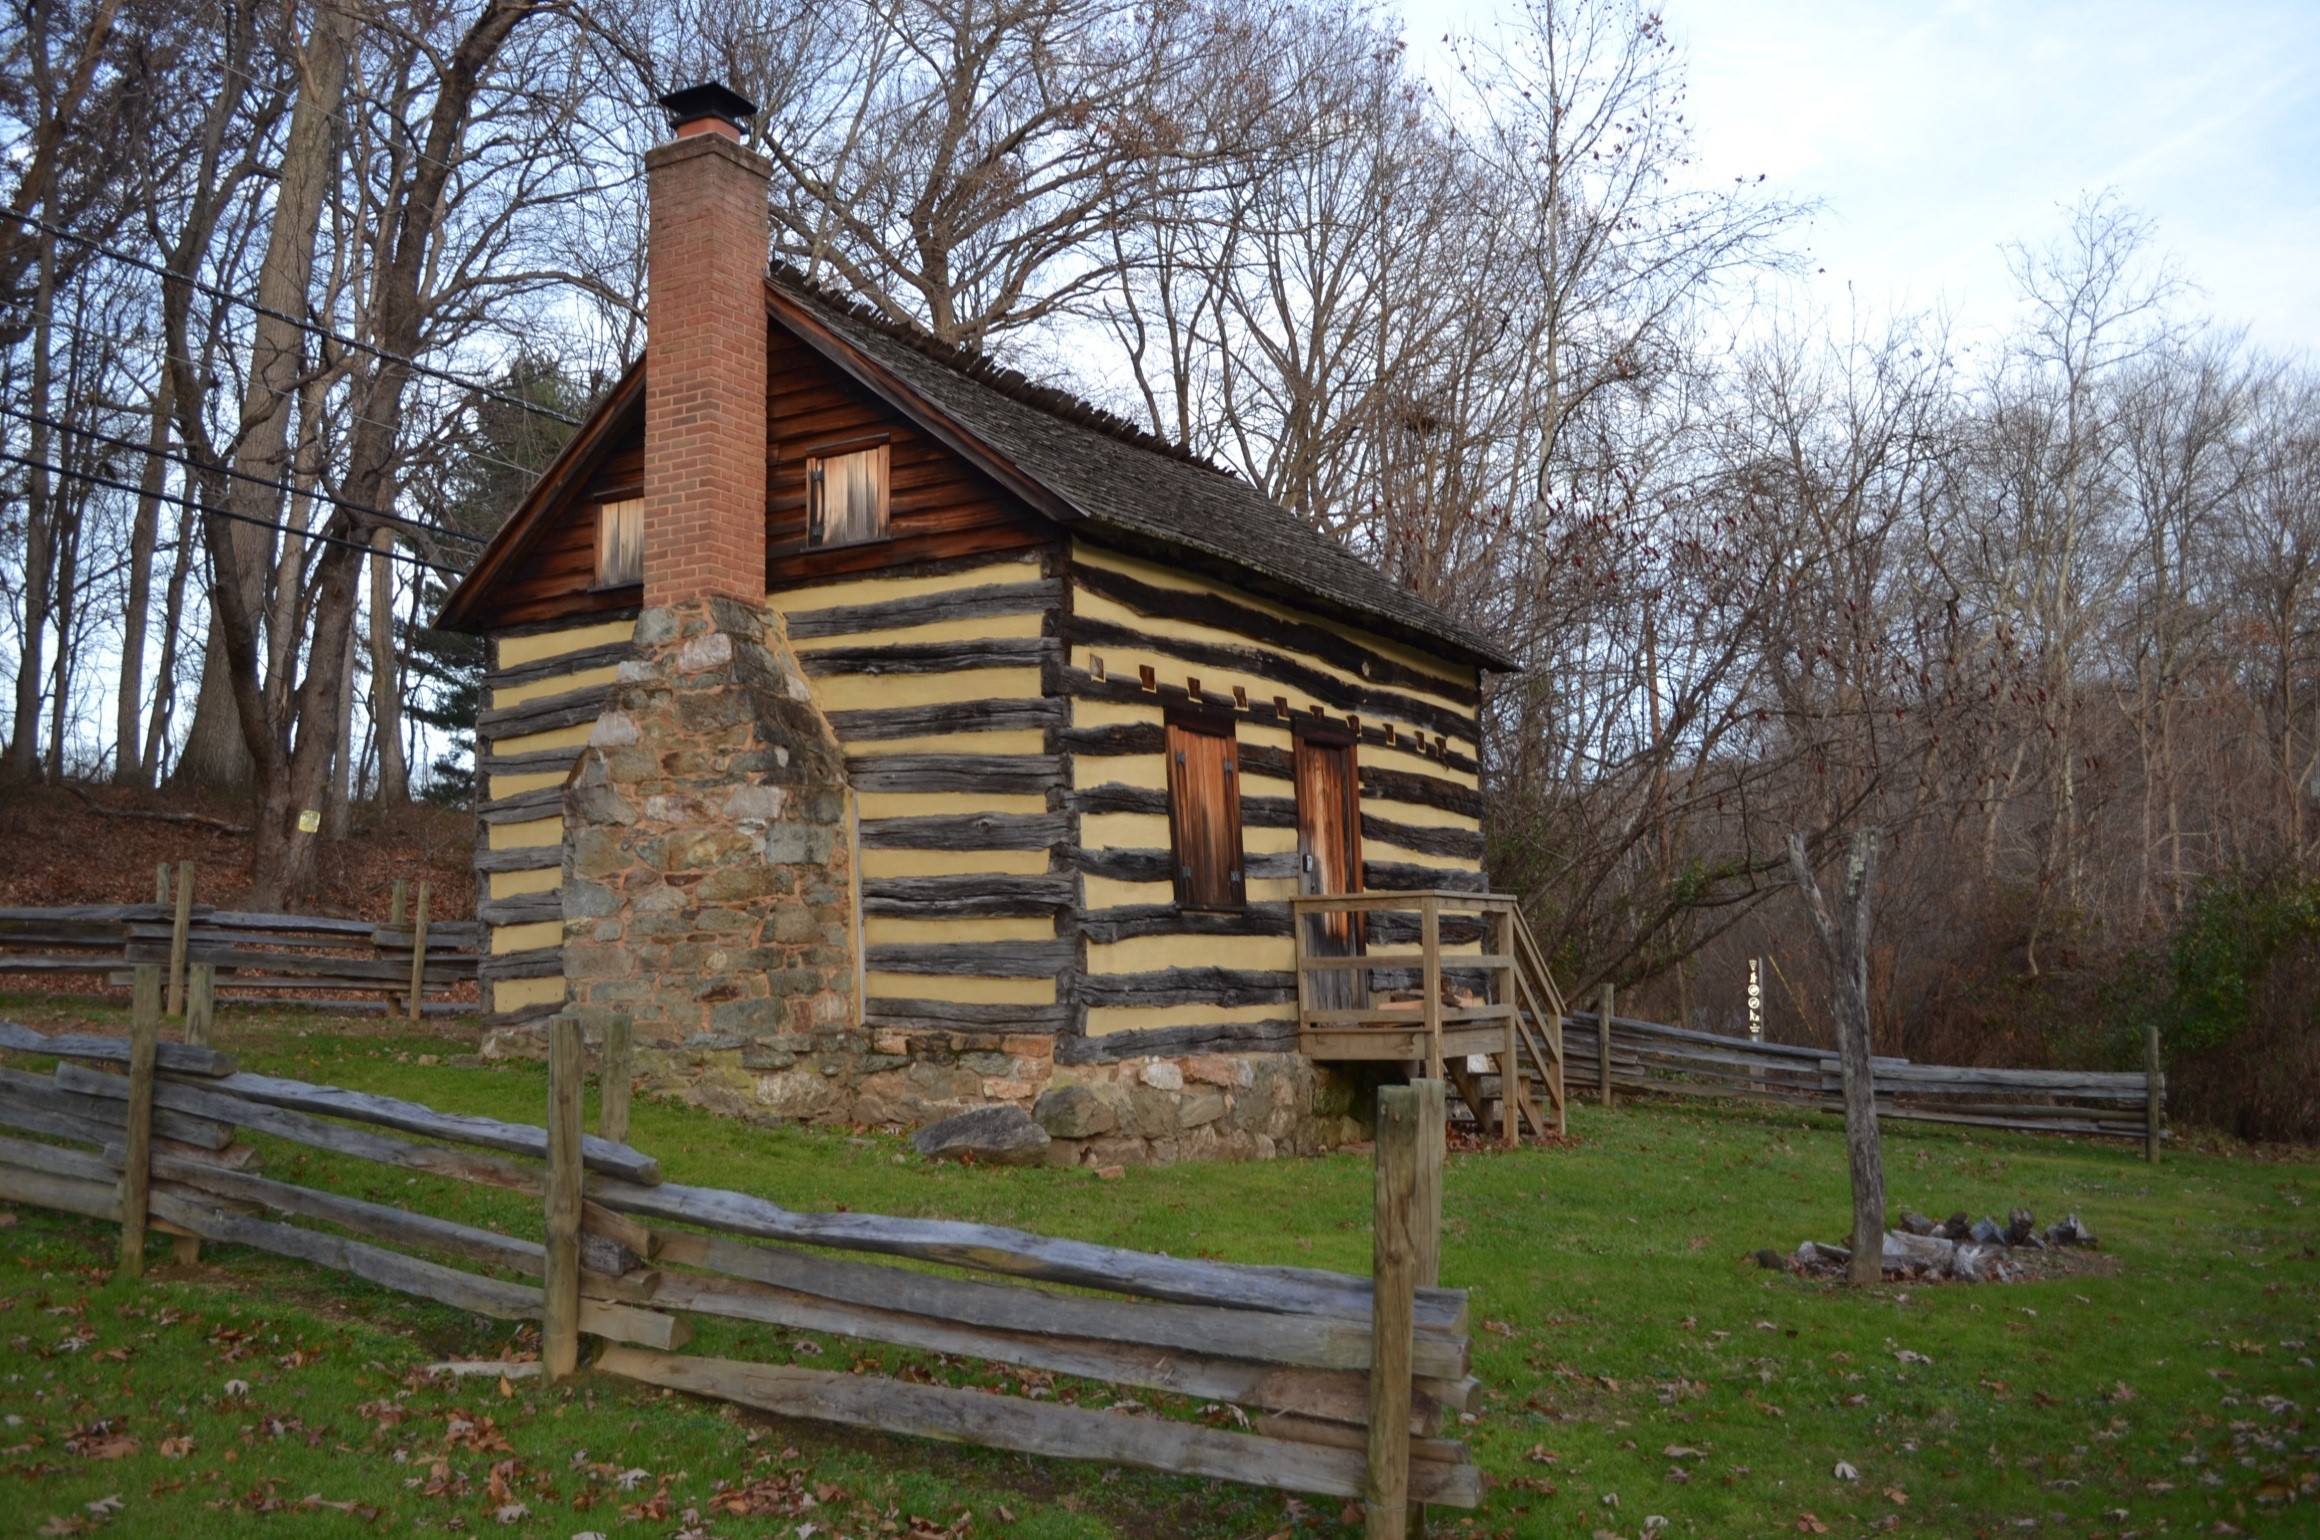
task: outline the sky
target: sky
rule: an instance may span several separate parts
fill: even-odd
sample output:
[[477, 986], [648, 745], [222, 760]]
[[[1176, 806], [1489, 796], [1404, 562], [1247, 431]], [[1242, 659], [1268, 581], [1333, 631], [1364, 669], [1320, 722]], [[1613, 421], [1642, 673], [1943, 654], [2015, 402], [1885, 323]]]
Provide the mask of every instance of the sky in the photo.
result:
[[[2108, 189], [2155, 221], [2157, 241], [2200, 292], [2195, 301], [2217, 321], [2243, 326], [2260, 347], [2320, 356], [2320, 0], [2106, 0], [1925, 0], [1664, 0], [1663, 16], [1690, 56], [1691, 106], [1707, 175], [1768, 177], [1767, 187], [1819, 206], [1805, 233], [1813, 297], [1830, 306], [1945, 308], [1964, 333], [2003, 328], [2015, 313], [2004, 243], [2049, 239], [2079, 196]], [[1442, 33], [1488, 26], [1499, 0], [1403, 0], [1409, 40], [1421, 67], [1438, 67]]]

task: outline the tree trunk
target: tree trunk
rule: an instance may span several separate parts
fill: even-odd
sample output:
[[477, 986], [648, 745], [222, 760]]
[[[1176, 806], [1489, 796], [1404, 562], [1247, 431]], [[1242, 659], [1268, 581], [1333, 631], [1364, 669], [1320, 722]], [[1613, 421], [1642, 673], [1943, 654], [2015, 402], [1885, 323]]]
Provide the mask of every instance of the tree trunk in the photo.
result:
[[369, 558], [369, 634], [373, 729], [379, 752], [378, 801], [389, 808], [409, 800], [408, 772], [402, 749], [402, 709], [399, 674], [394, 639], [394, 584], [389, 555], [394, 537], [390, 530], [380, 529], [373, 536], [374, 555]]
[[1835, 986], [1835, 1016], [1839, 1041], [1848, 1159], [1853, 1201], [1850, 1282], [1863, 1287], [1880, 1282], [1885, 1200], [1880, 1139], [1875, 1104], [1869, 1002], [1868, 946], [1873, 875], [1879, 840], [1873, 829], [1855, 832], [1846, 866], [1842, 911], [1834, 915], [1814, 878], [1802, 837], [1789, 836], [1791, 870], [1813, 922]]
[[148, 446], [131, 534], [116, 714], [114, 780], [117, 785], [150, 785], [149, 774], [140, 748], [145, 652], [152, 596], [153, 560], [157, 543], [158, 520], [165, 479], [172, 374], [162, 370], [151, 407]]
[[153, 710], [146, 725], [139, 784], [151, 787], [160, 781], [170, 722], [174, 708], [179, 641], [183, 627], [184, 600], [194, 547], [200, 535], [190, 500], [181, 510], [175, 551], [163, 608]]
[[343, 645], [343, 661], [337, 685], [336, 734], [337, 746], [325, 822], [330, 838], [344, 840], [350, 831], [353, 741], [352, 723], [358, 638], [354, 627], [349, 625]]
[[[28, 782], [39, 770], [38, 746], [45, 632], [52, 603], [52, 487], [47, 469], [54, 446], [50, 429], [35, 421], [29, 434], [30, 460], [26, 506], [22, 629], [7, 766], [14, 777]], [[54, 281], [54, 241], [43, 235], [38, 257], [30, 396], [31, 411], [41, 417], [50, 417], [51, 333]]]
[[[254, 619], [265, 605], [266, 570], [275, 546], [271, 525], [281, 507], [279, 491], [261, 483], [287, 480], [292, 400], [304, 367], [303, 329], [294, 321], [278, 318], [305, 312], [321, 211], [338, 167], [335, 129], [356, 22], [350, 12], [328, 2], [316, 7], [301, 65], [301, 86], [279, 166], [272, 224], [258, 279], [250, 356], [233, 455], [234, 468], [259, 480], [233, 480], [216, 489], [227, 511], [259, 523], [207, 519], [217, 586], [230, 574], [239, 587], [239, 607]], [[187, 748], [174, 780], [241, 789], [281, 755], [259, 751], [256, 739], [286, 736], [291, 724], [244, 712], [234, 671], [259, 668], [259, 647], [240, 657], [225, 626], [214, 624]], [[295, 659], [299, 648], [276, 643], [285, 656]], [[219, 544], [231, 545], [231, 556], [220, 560]]]
[[[445, 63], [421, 151], [412, 158], [407, 180], [396, 186], [381, 221], [393, 234], [373, 289], [372, 332], [381, 351], [366, 380], [358, 381], [343, 496], [354, 505], [385, 508], [396, 498], [401, 459], [398, 440], [409, 366], [396, 360], [420, 353], [425, 340], [423, 286], [450, 182], [484, 73], [516, 26], [540, 8], [539, 0], [489, 0]], [[312, 868], [315, 828], [307, 828], [302, 813], [318, 809], [336, 745], [336, 718], [329, 712], [340, 653], [335, 647], [317, 647], [295, 696], [290, 719], [298, 725], [294, 748], [275, 740], [274, 776], [264, 781], [253, 843], [253, 902], [276, 903], [304, 881]], [[337, 638], [351, 621], [359, 552], [332, 545], [317, 560], [314, 636]], [[357, 520], [342, 505], [326, 521], [327, 532], [343, 538], [360, 535]], [[245, 705], [245, 723], [257, 715]]]

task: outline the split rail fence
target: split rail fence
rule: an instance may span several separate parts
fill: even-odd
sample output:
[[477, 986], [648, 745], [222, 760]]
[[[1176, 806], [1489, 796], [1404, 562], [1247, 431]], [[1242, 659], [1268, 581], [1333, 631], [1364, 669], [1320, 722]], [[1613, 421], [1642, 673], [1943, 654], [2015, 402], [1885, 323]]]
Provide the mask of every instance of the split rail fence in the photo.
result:
[[475, 921], [430, 920], [428, 884], [420, 883], [415, 908], [406, 916], [404, 884], [398, 883], [387, 923], [364, 919], [227, 910], [193, 902], [194, 872], [190, 861], [172, 872], [162, 865], [154, 903], [0, 909], [0, 972], [99, 976], [109, 987], [126, 988], [141, 963], [165, 967], [169, 1016], [186, 1016], [192, 1041], [202, 1042], [217, 1004], [326, 1006], [337, 1011], [397, 1011], [414, 1016], [471, 1012], [478, 1008], [463, 988], [476, 982], [483, 930]]
[[[141, 1271], [149, 1229], [173, 1236], [182, 1253], [205, 1242], [256, 1247], [489, 1317], [541, 1320], [541, 1369], [553, 1379], [575, 1372], [592, 1341], [594, 1370], [795, 1416], [1049, 1456], [1088, 1459], [1366, 1502], [1371, 1537], [1401, 1537], [1417, 1505], [1476, 1506], [1481, 1479], [1464, 1446], [1444, 1435], [1474, 1403], [1465, 1292], [1438, 1287], [1444, 1089], [1438, 1080], [1380, 1093], [1373, 1276], [1167, 1257], [966, 1222], [791, 1211], [755, 1195], [664, 1182], [655, 1160], [626, 1145], [629, 1036], [616, 1021], [603, 1046], [602, 1134], [582, 1134], [583, 1047], [576, 1023], [552, 1023], [545, 1127], [449, 1113], [404, 1100], [243, 1072], [207, 1046], [159, 1042], [161, 970], [138, 967], [131, 1039], [50, 1035], [0, 1022], [0, 1049], [57, 1058], [51, 1074], [0, 1069], [0, 1124], [47, 1142], [0, 1136], [0, 1196], [120, 1224], [122, 1269]], [[1249, 1432], [870, 1375], [686, 1355], [690, 1317], [723, 1317], [973, 1358], [1246, 1408]], [[514, 1236], [262, 1175], [244, 1132], [521, 1194], [540, 1203], [539, 1239]], [[863, 1253], [952, 1269], [942, 1272], [856, 1260]]]
[[[1842, 1114], [1842, 1073], [1835, 1051], [1700, 1032], [1611, 1014], [1608, 1040], [1600, 1030], [1603, 1011], [1564, 1017], [1565, 1077], [1573, 1095], [1592, 1095], [1605, 1104], [1620, 1091], [1774, 1102]], [[1879, 1117], [2021, 1131], [2141, 1139], [2154, 1156], [2163, 1131], [2165, 1083], [2154, 1042], [2143, 1072], [2014, 1069], [1927, 1065], [1883, 1055], [1872, 1060]]]

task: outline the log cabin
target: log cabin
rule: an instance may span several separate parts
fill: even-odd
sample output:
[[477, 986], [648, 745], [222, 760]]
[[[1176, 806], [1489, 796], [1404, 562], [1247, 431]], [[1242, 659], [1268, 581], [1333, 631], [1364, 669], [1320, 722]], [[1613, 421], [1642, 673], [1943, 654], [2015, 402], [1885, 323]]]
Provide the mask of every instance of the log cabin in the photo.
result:
[[[1291, 898], [1380, 888], [1482, 892], [1481, 675], [1513, 660], [1222, 469], [1106, 412], [871, 312], [766, 261], [767, 163], [738, 142], [746, 104], [717, 86], [669, 97], [673, 136], [649, 152], [648, 348], [585, 420], [444, 605], [438, 624], [488, 637], [490, 660], [477, 736], [487, 1052], [524, 1052], [552, 1013], [629, 1014], [647, 1086], [744, 1116], [909, 1125], [999, 1100], [1035, 1107], [1062, 1160], [1111, 1161], [1259, 1155], [1358, 1136], [1346, 1090], [1300, 1052]], [[1345, 946], [1360, 921], [1337, 915], [1320, 926]]]

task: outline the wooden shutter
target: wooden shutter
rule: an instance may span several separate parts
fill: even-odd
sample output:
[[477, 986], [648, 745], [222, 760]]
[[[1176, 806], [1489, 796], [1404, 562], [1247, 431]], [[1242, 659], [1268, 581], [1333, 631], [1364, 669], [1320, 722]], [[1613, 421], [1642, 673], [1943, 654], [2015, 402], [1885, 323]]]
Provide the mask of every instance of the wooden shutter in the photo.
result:
[[1186, 907], [1239, 907], [1245, 900], [1237, 743], [1229, 724], [1171, 720], [1166, 735], [1172, 850], [1177, 901]]
[[600, 504], [599, 508], [596, 587], [624, 586], [641, 582], [643, 563], [642, 527], [644, 503], [640, 498]]

